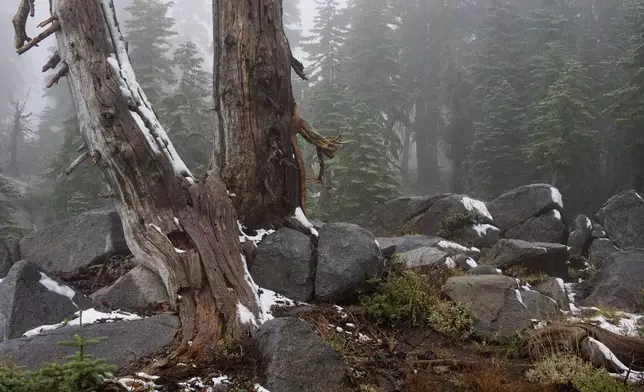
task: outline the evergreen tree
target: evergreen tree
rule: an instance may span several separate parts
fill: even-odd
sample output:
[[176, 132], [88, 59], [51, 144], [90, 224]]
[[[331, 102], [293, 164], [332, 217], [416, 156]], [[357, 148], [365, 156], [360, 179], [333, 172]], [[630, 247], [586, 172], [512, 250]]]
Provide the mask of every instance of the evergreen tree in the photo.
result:
[[85, 211], [107, 205], [109, 200], [100, 195], [104, 191], [102, 172], [92, 165], [87, 163], [78, 166], [70, 175], [65, 175], [64, 172], [72, 161], [78, 157], [77, 149], [81, 145], [82, 141], [78, 122], [75, 114], [63, 123], [64, 140], [61, 148], [49, 163], [46, 176], [50, 183], [49, 206], [51, 213], [50, 220], [55, 222], [69, 218]]
[[186, 41], [174, 52], [174, 63], [180, 74], [179, 82], [175, 88], [173, 93], [165, 98], [161, 107], [162, 118], [168, 129], [168, 133], [179, 152], [190, 168], [201, 173], [205, 173], [213, 146], [213, 116], [211, 108], [213, 107], [211, 81], [211, 74], [203, 69], [203, 60], [200, 56], [196, 45], [191, 41]]
[[302, 37], [301, 18], [301, 13], [298, 0], [283, 0], [282, 6], [283, 14], [283, 26], [290, 45], [292, 49], [300, 45], [300, 41]]
[[[594, 182], [588, 180], [598, 171], [596, 150], [598, 133], [593, 127], [595, 123], [595, 110], [590, 94], [593, 82], [588, 76], [585, 67], [563, 48], [561, 44], [554, 42], [544, 56], [539, 57], [544, 76], [540, 83], [538, 78], [536, 83], [547, 85], [546, 90], [540, 99], [534, 103], [530, 121], [532, 131], [527, 148], [528, 158], [542, 174], [544, 180], [558, 187], [569, 202], [581, 212], [590, 200], [584, 197], [592, 194]], [[553, 82], [546, 84], [551, 78], [555, 78]]]
[[154, 106], [164, 94], [164, 86], [171, 86], [175, 83], [175, 79], [172, 67], [172, 60], [167, 54], [171, 48], [171, 40], [176, 34], [173, 30], [175, 20], [167, 15], [174, 3], [161, 0], [133, 0], [132, 5], [126, 8], [132, 18], [125, 21], [126, 33], [129, 49], [130, 60], [136, 73], [137, 80], [144, 90], [151, 102]]
[[353, 102], [351, 105], [353, 109], [353, 116], [349, 118], [343, 131], [344, 143], [333, 163], [334, 181], [333, 203], [330, 212], [336, 220], [349, 220], [381, 203], [386, 202], [397, 195], [398, 184], [389, 159], [386, 155], [385, 141], [380, 123], [374, 121], [366, 102]]
[[508, 80], [501, 79], [498, 85], [492, 88], [487, 97], [481, 104], [481, 108], [486, 114], [481, 121], [475, 123], [474, 139], [470, 152], [470, 170], [472, 177], [472, 183], [478, 195], [487, 198], [491, 198], [503, 192], [524, 184], [523, 171], [525, 157], [517, 146], [523, 146], [523, 133], [519, 131], [522, 127], [525, 119], [525, 115], [522, 108], [517, 106], [518, 95]]
[[0, 246], [7, 240], [20, 237], [21, 231], [18, 227], [14, 217], [15, 207], [14, 203], [18, 196], [18, 192], [12, 185], [7, 177], [0, 175]]
[[531, 172], [525, 161], [524, 148], [527, 136], [525, 120], [525, 107], [527, 107], [525, 92], [529, 83], [525, 68], [526, 58], [523, 46], [526, 37], [522, 34], [524, 25], [518, 8], [507, 0], [493, 0], [487, 13], [476, 32], [476, 42], [472, 60], [471, 72], [473, 85], [473, 99], [471, 116], [474, 120], [474, 134], [472, 144], [469, 149], [468, 160], [473, 191], [477, 196], [490, 198], [527, 182]]

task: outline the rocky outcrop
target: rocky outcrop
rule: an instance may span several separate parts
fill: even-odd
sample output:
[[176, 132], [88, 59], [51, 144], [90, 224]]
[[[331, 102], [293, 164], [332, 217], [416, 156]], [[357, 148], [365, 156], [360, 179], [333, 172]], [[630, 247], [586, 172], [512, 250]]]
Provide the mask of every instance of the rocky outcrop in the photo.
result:
[[602, 268], [606, 263], [609, 259], [609, 256], [620, 251], [608, 238], [599, 238], [592, 241], [588, 251], [588, 262], [596, 268]]
[[561, 213], [557, 210], [550, 210], [540, 215], [528, 218], [527, 220], [512, 227], [507, 230], [504, 235], [506, 239], [518, 239], [530, 242], [565, 243], [568, 232], [567, 226], [563, 223]]
[[495, 246], [481, 261], [482, 264], [488, 264], [504, 270], [514, 266], [520, 266], [525, 268], [529, 272], [541, 272], [553, 277], [566, 277], [568, 274], [568, 267], [566, 263], [569, 257], [568, 249], [566, 245], [547, 243], [532, 243], [520, 240], [511, 240], [505, 239], [498, 242]]
[[505, 193], [487, 204], [487, 208], [493, 217], [495, 225], [503, 232], [526, 221], [531, 218], [553, 209], [561, 212], [563, 209], [563, 201], [560, 193], [556, 188], [546, 184], [533, 184], [520, 187]]
[[[112, 364], [120, 366], [140, 358], [153, 354], [172, 343], [173, 338], [180, 325], [178, 317], [166, 314], [138, 320], [91, 324], [83, 326], [83, 334], [86, 338], [99, 337], [107, 337], [101, 344], [89, 346], [86, 350], [91, 355], [101, 358]], [[25, 366], [28, 370], [37, 371], [45, 362], [63, 363], [67, 356], [74, 354], [79, 348], [59, 345], [58, 342], [68, 340], [74, 334], [79, 332], [79, 326], [68, 326], [39, 335], [9, 340], [0, 344], [0, 356], [10, 355], [18, 366]]]
[[73, 272], [79, 269], [107, 259], [112, 255], [129, 252], [124, 236], [121, 221], [117, 212], [112, 209], [101, 209], [84, 213], [75, 217], [29, 234], [20, 241], [20, 254], [22, 259], [29, 260], [48, 272], [57, 274]]
[[477, 333], [484, 335], [511, 335], [532, 326], [531, 320], [527, 309], [521, 298], [516, 279], [500, 275], [475, 275], [473, 276], [461, 276], [449, 278], [441, 290], [456, 303], [465, 305], [471, 310], [474, 320], [474, 328]]
[[570, 301], [565, 289], [564, 283], [562, 279], [558, 278], [550, 278], [534, 286], [534, 290], [551, 298], [552, 298], [559, 307], [559, 308], [567, 311], [570, 310]]
[[35, 264], [25, 261], [21, 261], [13, 265], [7, 276], [0, 283], [0, 341], [19, 337], [26, 332], [42, 325], [59, 323], [67, 317], [71, 316], [80, 309], [85, 309], [91, 306], [90, 300], [60, 281], [45, 274]]
[[643, 299], [641, 293], [644, 276], [644, 249], [616, 252], [608, 256], [604, 266], [592, 277], [585, 282], [587, 296], [579, 302], [583, 305], [613, 307], [621, 310], [634, 312], [641, 307]]
[[0, 243], [0, 279], [6, 276], [13, 265], [20, 260], [19, 247], [19, 241], [15, 240], [9, 240], [4, 243]]
[[290, 317], [269, 320], [262, 325], [253, 337], [263, 364], [264, 378], [263, 386], [270, 391], [291, 392], [332, 392], [344, 390], [349, 374], [347, 366], [337, 353], [314, 332], [308, 324], [301, 320]]
[[381, 274], [384, 268], [384, 261], [380, 247], [371, 232], [355, 224], [343, 223], [328, 223], [320, 228], [317, 252], [317, 263], [315, 279], [315, 299], [322, 302], [345, 303], [355, 301], [360, 293], [368, 292], [372, 287], [367, 281]]
[[253, 279], [260, 287], [267, 288], [294, 300], [304, 302], [308, 301], [313, 297], [314, 287], [314, 275], [316, 266], [313, 245], [308, 236], [298, 231], [288, 228], [282, 228], [267, 236], [260, 244], [254, 258], [248, 262], [248, 267]]
[[620, 193], [610, 198], [597, 213], [593, 219], [603, 226], [607, 233], [607, 235], [617, 247], [623, 250], [629, 250], [637, 248], [644, 248], [644, 200], [638, 193], [633, 190], [629, 190]]
[[112, 285], [101, 289], [90, 296], [94, 301], [111, 309], [139, 309], [148, 307], [169, 300], [168, 294], [165, 286], [163, 282], [157, 274], [143, 266], [137, 266], [121, 277]]
[[536, 291], [521, 291], [520, 293], [522, 301], [525, 305], [531, 318], [535, 320], [541, 320], [552, 321], [561, 318], [562, 314], [558, 305], [553, 299]]

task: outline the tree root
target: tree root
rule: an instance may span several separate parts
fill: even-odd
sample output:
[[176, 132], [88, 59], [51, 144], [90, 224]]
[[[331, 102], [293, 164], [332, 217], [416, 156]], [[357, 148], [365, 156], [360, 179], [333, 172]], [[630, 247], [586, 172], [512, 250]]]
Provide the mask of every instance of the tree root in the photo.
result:
[[324, 185], [323, 174], [324, 176], [324, 156], [333, 159], [339, 147], [342, 143], [339, 141], [341, 135], [331, 138], [326, 138], [318, 133], [300, 114], [299, 107], [296, 103], [293, 112], [291, 130], [291, 141], [293, 146], [296, 163], [299, 171], [300, 206], [305, 214], [306, 212], [306, 171], [301, 150], [298, 144], [297, 135], [301, 135], [307, 142], [315, 146], [320, 165], [320, 171], [316, 181]]

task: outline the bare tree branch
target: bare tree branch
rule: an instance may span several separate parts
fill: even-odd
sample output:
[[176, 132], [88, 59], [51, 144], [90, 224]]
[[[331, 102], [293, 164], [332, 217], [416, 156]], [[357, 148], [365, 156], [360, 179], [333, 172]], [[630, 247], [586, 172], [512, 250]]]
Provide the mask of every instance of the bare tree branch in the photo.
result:
[[51, 26], [34, 38], [30, 40], [27, 44], [19, 48], [16, 52], [20, 55], [23, 54], [35, 46], [36, 46], [46, 38], [54, 33], [60, 29], [60, 23], [56, 20], [54, 20], [51, 25]]
[[73, 171], [74, 170], [84, 162], [88, 160], [91, 156], [90, 156], [89, 152], [86, 151], [72, 162], [64, 172], [65, 175], [70, 175]]

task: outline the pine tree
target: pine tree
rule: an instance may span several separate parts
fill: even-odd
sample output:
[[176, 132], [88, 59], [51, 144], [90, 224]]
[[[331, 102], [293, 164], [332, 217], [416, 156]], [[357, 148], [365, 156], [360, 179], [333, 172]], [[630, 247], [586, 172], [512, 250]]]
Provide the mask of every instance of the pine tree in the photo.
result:
[[488, 97], [481, 104], [481, 108], [486, 114], [481, 121], [475, 123], [474, 141], [470, 150], [470, 167], [474, 188], [481, 197], [490, 198], [515, 187], [523, 185], [523, 170], [525, 158], [521, 150], [516, 147], [523, 145], [523, 134], [520, 130], [526, 117], [521, 107], [517, 107], [518, 95], [508, 80], [501, 79], [498, 86], [493, 87], [488, 93]]
[[104, 192], [102, 172], [92, 165], [87, 163], [78, 166], [70, 175], [63, 174], [69, 165], [78, 155], [77, 149], [81, 144], [81, 136], [77, 119], [75, 115], [65, 121], [63, 130], [64, 136], [63, 145], [49, 163], [46, 176], [50, 183], [50, 191], [48, 203], [51, 214], [50, 221], [57, 221], [66, 219], [88, 210], [101, 207], [107, 204], [109, 200], [102, 197], [100, 192]]
[[472, 144], [469, 149], [468, 158], [473, 193], [480, 197], [490, 198], [527, 182], [531, 171], [525, 162], [524, 146], [526, 142], [527, 132], [525, 124], [526, 91], [529, 80], [525, 68], [525, 54], [523, 46], [526, 37], [522, 34], [524, 25], [518, 8], [507, 0], [493, 0], [487, 13], [476, 32], [476, 40], [471, 69], [473, 88], [472, 110], [470, 114], [474, 120], [474, 135]]
[[175, 20], [167, 15], [174, 2], [159, 0], [133, 0], [132, 5], [126, 8], [132, 18], [125, 21], [126, 33], [126, 38], [129, 44], [129, 53], [131, 62], [136, 73], [137, 80], [144, 90], [148, 98], [154, 106], [164, 94], [164, 86], [171, 86], [175, 84], [175, 79], [172, 67], [172, 60], [167, 54], [171, 48], [171, 40], [176, 34], [173, 30]]
[[[592, 182], [587, 180], [598, 170], [596, 148], [598, 135], [595, 127], [595, 110], [590, 95], [593, 82], [588, 76], [585, 67], [563, 48], [559, 42], [553, 42], [546, 54], [540, 57], [540, 63], [544, 74], [543, 79], [537, 78], [536, 83], [545, 85], [545, 91], [541, 98], [534, 103], [530, 121], [532, 131], [527, 148], [528, 158], [543, 175], [544, 180], [556, 186], [563, 192], [567, 199], [574, 200], [573, 192], [579, 195], [587, 194], [591, 189], [587, 188]], [[555, 81], [546, 83], [550, 78]]]
[[0, 245], [2, 245], [6, 240], [19, 238], [21, 231], [18, 227], [16, 222], [14, 219], [15, 207], [14, 203], [18, 196], [18, 192], [12, 185], [9, 179], [1, 175], [0, 176]]
[[374, 121], [366, 102], [352, 102], [353, 116], [349, 118], [343, 131], [344, 139], [344, 144], [333, 163], [334, 181], [333, 203], [330, 211], [335, 219], [344, 220], [349, 220], [381, 203], [386, 202], [397, 195], [398, 184], [384, 145], [385, 141], [380, 123]]
[[211, 80], [211, 74], [203, 69], [204, 60], [200, 56], [198, 49], [192, 41], [185, 41], [174, 53], [174, 63], [180, 74], [179, 82], [172, 93], [163, 100], [160, 111], [164, 122], [175, 146], [190, 168], [200, 173], [205, 172], [213, 147], [212, 132], [213, 126]]
[[301, 13], [298, 0], [283, 0], [282, 8], [283, 10], [283, 26], [290, 45], [292, 49], [300, 45], [300, 41], [302, 37], [301, 18]]

